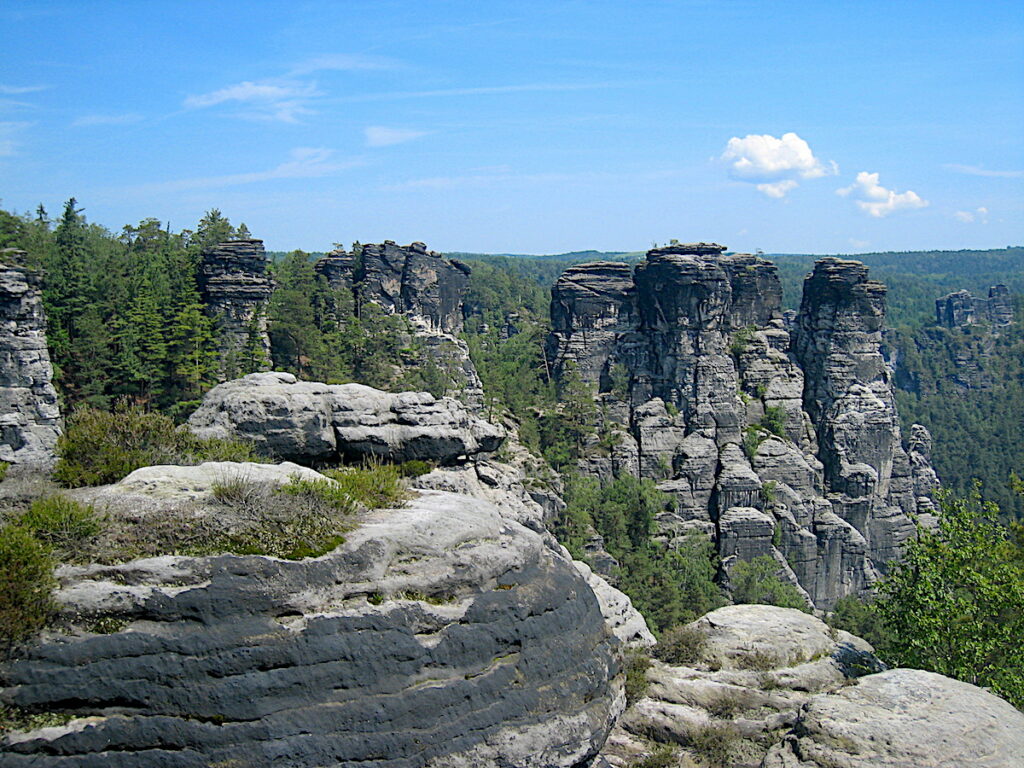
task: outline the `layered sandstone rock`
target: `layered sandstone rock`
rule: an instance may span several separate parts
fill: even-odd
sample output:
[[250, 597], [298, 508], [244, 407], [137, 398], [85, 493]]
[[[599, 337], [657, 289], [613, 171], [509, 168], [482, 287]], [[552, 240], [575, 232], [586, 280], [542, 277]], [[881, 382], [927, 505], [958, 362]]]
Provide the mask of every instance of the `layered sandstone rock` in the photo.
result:
[[960, 328], [980, 322], [986, 322], [997, 327], [1009, 325], [1013, 322], [1013, 307], [1008, 287], [1002, 284], [990, 287], [987, 298], [975, 297], [966, 290], [956, 291], [936, 300], [936, 320], [938, 324], [947, 328]]
[[427, 249], [423, 243], [417, 242], [401, 247], [390, 240], [380, 244], [364, 244], [358, 254], [351, 254], [339, 248], [317, 261], [314, 268], [327, 282], [336, 298], [331, 310], [340, 323], [347, 314], [358, 313], [370, 301], [390, 314], [402, 314], [408, 318], [411, 332], [429, 362], [439, 368], [453, 384], [449, 394], [456, 394], [463, 403], [475, 411], [483, 407], [483, 388], [466, 344], [458, 335], [463, 327], [463, 300], [468, 287], [470, 268], [463, 263]]
[[[402, 508], [363, 513], [342, 545], [322, 557], [293, 561], [261, 556], [159, 557], [110, 566], [61, 566], [56, 597], [69, 632], [46, 637], [0, 668], [0, 703], [72, 717], [66, 725], [6, 734], [0, 741], [0, 763], [6, 766], [77, 766], [350, 765], [372, 762], [383, 767], [450, 765], [562, 767], [581, 765], [598, 751], [624, 702], [614, 639], [606, 627], [598, 601], [585, 579], [559, 551], [484, 500], [426, 490]], [[143, 472], [123, 489], [133, 500], [148, 496], [152, 504], [180, 504], [182, 526], [211, 503], [219, 466]], [[238, 464], [252, 478], [274, 480], [289, 468]]]
[[426, 392], [387, 393], [361, 384], [328, 385], [316, 382], [304, 382], [285, 372], [256, 373], [219, 385], [208, 392], [200, 406], [188, 419], [188, 428], [199, 437], [232, 437], [251, 441], [262, 454], [309, 464], [337, 459], [356, 460], [374, 458], [397, 462], [422, 459], [446, 465], [479, 453], [497, 450], [505, 436], [502, 429], [472, 415], [462, 404], [451, 398], [438, 399]]
[[724, 253], [724, 246], [702, 243], [653, 249], [631, 275], [625, 265], [605, 262], [569, 268], [552, 289], [552, 331], [547, 347], [553, 370], [560, 376], [571, 367], [594, 389], [603, 407], [602, 431], [618, 431], [622, 438], [607, 457], [581, 460], [581, 471], [603, 477], [627, 470], [653, 479], [676, 500], [675, 510], [658, 519], [662, 533], [673, 537], [694, 529], [713, 533], [727, 568], [737, 560], [768, 554], [780, 562], [780, 575], [800, 586], [819, 608], [829, 608], [838, 597], [868, 588], [913, 529], [909, 513], [931, 511], [935, 479], [928, 461], [926, 430], [915, 428], [917, 450], [909, 456], [902, 444], [889, 375], [880, 351], [885, 287], [869, 279], [863, 264], [835, 259], [821, 259], [806, 282], [802, 310], [788, 328], [781, 315], [781, 287], [774, 264], [756, 255]]
[[268, 272], [268, 263], [262, 240], [248, 239], [223, 242], [203, 253], [198, 272], [198, 286], [208, 314], [215, 320], [218, 334], [218, 349], [221, 361], [222, 376], [231, 377], [246, 365], [264, 369], [269, 368], [270, 354], [270, 342], [267, 330], [266, 306], [275, 286]]
[[39, 275], [31, 270], [0, 263], [0, 461], [18, 465], [51, 465], [55, 459], [55, 445], [60, 432], [60, 417], [57, 395], [52, 383], [53, 373], [45, 336], [46, 324], [40, 295], [41, 283]]
[[615, 768], [625, 768], [651, 756], [665, 743], [697, 764], [704, 764], [700, 747], [713, 748], [721, 764], [767, 768], [919, 768], [923, 766], [980, 766], [1008, 768], [1024, 765], [1024, 715], [1006, 702], [981, 688], [921, 670], [885, 669], [866, 642], [797, 610], [757, 605], [737, 605], [718, 609], [690, 624], [692, 661], [685, 665], [655, 661], [647, 673], [647, 693], [621, 716], [601, 754]]

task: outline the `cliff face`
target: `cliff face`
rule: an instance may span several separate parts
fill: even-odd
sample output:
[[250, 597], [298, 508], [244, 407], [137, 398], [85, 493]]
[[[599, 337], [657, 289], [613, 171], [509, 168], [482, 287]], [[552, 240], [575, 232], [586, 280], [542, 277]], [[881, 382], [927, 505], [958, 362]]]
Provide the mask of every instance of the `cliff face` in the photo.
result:
[[256, 367], [269, 368], [270, 343], [267, 331], [266, 306], [274, 287], [273, 282], [267, 271], [268, 263], [262, 240], [250, 239], [221, 243], [202, 254], [198, 277], [199, 288], [208, 313], [216, 320], [219, 337], [219, 350], [225, 377], [231, 379], [245, 355], [260, 359]]
[[55, 460], [55, 445], [60, 432], [57, 394], [52, 383], [53, 372], [46, 343], [45, 330], [46, 325], [40, 295], [40, 276], [28, 269], [0, 264], [0, 461], [16, 464], [49, 465]]
[[866, 589], [878, 576], [913, 527], [907, 513], [930, 511], [934, 481], [924, 448], [911, 459], [902, 447], [888, 371], [880, 352], [885, 290], [860, 263], [823, 258], [808, 278], [793, 338], [781, 318], [781, 289], [774, 264], [750, 254], [725, 254], [722, 246], [703, 243], [653, 249], [631, 275], [623, 265], [581, 265], [565, 272], [553, 288], [549, 357], [558, 376], [572, 364], [605, 405], [603, 429], [620, 433], [620, 439], [607, 458], [588, 457], [581, 469], [604, 476], [626, 470], [653, 479], [676, 499], [675, 510], [658, 521], [671, 536], [698, 529], [714, 535], [727, 572], [736, 560], [771, 554], [782, 570], [820, 608], [829, 608], [839, 597]]
[[1013, 307], [1007, 286], [1000, 284], [990, 287], [987, 298], [974, 297], [966, 290], [954, 292], [936, 300], [936, 320], [938, 324], [948, 328], [957, 328], [974, 324], [980, 321], [987, 322], [994, 326], [999, 327], [1010, 325], [1013, 321]]
[[407, 317], [426, 359], [439, 367], [456, 386], [453, 390], [466, 405], [475, 410], [483, 405], [482, 383], [469, 356], [468, 346], [458, 336], [463, 327], [463, 300], [468, 287], [470, 268], [458, 261], [444, 258], [418, 241], [406, 246], [396, 245], [392, 240], [379, 244], [362, 245], [359, 255], [338, 249], [317, 261], [315, 269], [338, 295], [351, 298], [351, 309], [334, 308], [338, 320], [342, 321], [346, 312], [359, 312], [366, 303], [373, 302], [390, 314], [402, 314]]

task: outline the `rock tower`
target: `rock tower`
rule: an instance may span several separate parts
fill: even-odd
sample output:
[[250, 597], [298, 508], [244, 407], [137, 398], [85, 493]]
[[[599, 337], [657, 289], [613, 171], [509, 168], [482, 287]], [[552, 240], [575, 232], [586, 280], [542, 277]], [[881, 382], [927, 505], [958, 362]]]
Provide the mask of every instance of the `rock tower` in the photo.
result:
[[775, 265], [758, 255], [726, 253], [720, 244], [699, 243], [652, 249], [638, 267], [606, 262], [573, 266], [553, 286], [548, 358], [557, 376], [571, 363], [597, 394], [605, 422], [600, 431], [618, 433], [618, 444], [606, 456], [597, 451], [581, 461], [581, 471], [606, 478], [623, 471], [650, 478], [675, 499], [675, 509], [658, 520], [663, 531], [674, 537], [696, 529], [714, 536], [727, 573], [735, 561], [768, 554], [817, 607], [827, 609], [840, 597], [865, 590], [881, 574], [914, 528], [909, 514], [931, 512], [935, 478], [928, 461], [929, 438], [923, 427], [915, 427], [913, 456], [903, 448], [889, 374], [879, 350], [885, 311], [885, 286], [869, 279], [862, 263], [829, 258], [819, 261], [805, 283], [802, 308], [788, 331], [781, 312], [781, 288]]
[[56, 441], [60, 433], [60, 418], [57, 395], [52, 382], [53, 373], [46, 342], [46, 326], [40, 294], [40, 276], [32, 270], [0, 263], [0, 461], [24, 465], [48, 465], [54, 462]]
[[268, 262], [262, 240], [247, 239], [221, 243], [203, 253], [198, 274], [199, 288], [208, 313], [215, 319], [219, 336], [219, 348], [223, 378], [232, 378], [245, 368], [252, 370], [269, 370], [270, 344], [267, 328], [266, 307], [275, 285], [267, 271]]

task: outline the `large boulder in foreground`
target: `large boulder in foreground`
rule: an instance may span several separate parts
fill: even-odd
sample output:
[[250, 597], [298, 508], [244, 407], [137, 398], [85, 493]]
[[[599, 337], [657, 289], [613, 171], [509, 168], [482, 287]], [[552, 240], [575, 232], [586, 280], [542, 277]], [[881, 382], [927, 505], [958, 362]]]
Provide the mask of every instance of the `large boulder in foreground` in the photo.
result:
[[[614, 640], [606, 629], [595, 595], [569, 561], [533, 533], [482, 500], [425, 490], [403, 508], [366, 512], [341, 546], [322, 557], [291, 561], [262, 556], [158, 557], [109, 566], [60, 567], [58, 600], [71, 632], [46, 638], [0, 669], [0, 703], [76, 717], [63, 725], [9, 734], [0, 741], [0, 762], [5, 766], [86, 766], [139, 767], [376, 765], [382, 768], [416, 766], [574, 766], [596, 754], [624, 702]], [[188, 486], [187, 503], [206, 505], [216, 473], [209, 468]], [[181, 478], [153, 476], [132, 481], [131, 495], [145, 493], [149, 483], [167, 493]]]
[[475, 454], [497, 450], [505, 436], [503, 429], [473, 416], [459, 401], [447, 397], [438, 399], [426, 392], [387, 393], [361, 384], [332, 385], [301, 381], [287, 372], [256, 373], [215, 386], [188, 420], [189, 430], [201, 437], [250, 439], [263, 454], [306, 464], [340, 459], [353, 460], [374, 457], [397, 463], [415, 459], [450, 464]]
[[801, 711], [793, 732], [770, 752], [762, 764], [764, 768], [918, 768], [929, 766], [988, 768], [1010, 768], [1024, 766], [1024, 715], [1003, 699], [975, 686], [922, 670], [896, 669], [862, 678], [857, 684], [826, 695], [813, 697]]
[[[965, 766], [1011, 768], [1024, 766], [1024, 715], [1006, 702], [980, 688], [928, 672], [906, 669], [884, 670], [868, 643], [800, 611], [763, 605], [737, 605], [720, 608], [691, 623], [685, 644], [674, 647], [677, 657], [690, 650], [687, 664], [655, 661], [647, 672], [647, 694], [630, 707], [616, 725], [601, 754], [614, 768], [623, 768], [652, 755], [660, 743], [673, 745], [699, 764], [706, 764], [708, 746], [715, 743], [718, 758], [727, 753], [727, 765], [769, 768], [958, 768]], [[654, 651], [666, 656], [667, 646]]]

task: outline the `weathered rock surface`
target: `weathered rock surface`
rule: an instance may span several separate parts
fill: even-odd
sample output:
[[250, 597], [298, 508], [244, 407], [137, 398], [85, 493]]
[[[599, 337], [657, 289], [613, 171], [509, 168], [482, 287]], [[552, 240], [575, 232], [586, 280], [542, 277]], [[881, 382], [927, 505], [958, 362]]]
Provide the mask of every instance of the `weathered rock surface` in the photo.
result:
[[60, 416], [56, 391], [52, 383], [53, 373], [45, 336], [46, 325], [40, 294], [41, 283], [39, 275], [30, 270], [0, 263], [0, 461], [18, 465], [49, 465], [54, 462], [56, 441], [60, 433]]
[[267, 271], [268, 263], [262, 240], [248, 239], [221, 243], [203, 254], [198, 273], [198, 284], [207, 313], [216, 320], [222, 375], [229, 378], [239, 371], [243, 363], [269, 369], [270, 353], [270, 342], [267, 330], [266, 306], [275, 286]]
[[858, 684], [827, 695], [813, 697], [801, 710], [793, 731], [781, 744], [774, 746], [762, 764], [766, 768], [920, 768], [924, 766], [976, 766], [980, 768], [1011, 768], [1024, 766], [1024, 715], [1010, 704], [980, 688], [922, 670], [896, 669], [859, 679]]
[[648, 693], [622, 715], [601, 754], [615, 768], [651, 755], [659, 743], [675, 745], [683, 755], [699, 760], [693, 736], [732, 742], [727, 765], [769, 768], [904, 768], [977, 766], [1015, 768], [1024, 765], [1024, 715], [1006, 702], [980, 688], [928, 672], [906, 669], [884, 670], [867, 643], [847, 633], [833, 630], [816, 618], [791, 609], [740, 604], [713, 611], [690, 625], [704, 635], [707, 644], [692, 666], [675, 666], [656, 661], [647, 672]]
[[[366, 513], [342, 546], [322, 557], [294, 562], [261, 556], [161, 557], [110, 566], [60, 567], [57, 600], [73, 631], [45, 638], [0, 668], [0, 702], [77, 716], [66, 725], [6, 735], [0, 743], [0, 761], [6, 766], [163, 766], [262, 765], [305, 766], [373, 764], [383, 766], [575, 766], [596, 754], [624, 701], [613, 639], [606, 628], [596, 597], [568, 559], [486, 501], [428, 490], [403, 508]], [[190, 504], [209, 491], [210, 469], [183, 484], [180, 477], [133, 478], [131, 494], [180, 487]], [[118, 628], [104, 635], [93, 631], [99, 620]]]
[[403, 314], [409, 319], [411, 332], [423, 350], [427, 360], [438, 367], [453, 384], [449, 391], [472, 410], [479, 410], [483, 405], [482, 383], [469, 355], [468, 347], [458, 336], [463, 327], [464, 299], [468, 287], [470, 268], [457, 260], [445, 258], [417, 241], [405, 247], [386, 240], [383, 244], [364, 244], [357, 255], [338, 248], [317, 261], [313, 268], [327, 281], [335, 296], [334, 306], [330, 308], [340, 323], [347, 314], [358, 314], [369, 301], [391, 314]]
[[396, 463], [416, 459], [448, 464], [479, 453], [497, 450], [505, 435], [502, 429], [470, 414], [459, 402], [450, 398], [437, 399], [425, 392], [388, 393], [360, 384], [331, 385], [299, 381], [289, 373], [271, 372], [246, 376], [214, 387], [188, 421], [189, 428], [200, 437], [232, 437], [250, 440], [265, 454], [307, 463], [343, 458], [351, 460], [376, 456]]
[[[889, 373], [880, 350], [886, 287], [870, 279], [861, 263], [829, 258], [819, 261], [805, 283], [802, 310], [787, 327], [781, 312], [781, 289], [775, 265], [757, 255], [724, 253], [724, 246], [702, 243], [652, 249], [631, 274], [627, 265], [605, 262], [572, 266], [552, 288], [552, 332], [546, 347], [556, 376], [572, 367], [596, 391], [603, 415], [602, 432], [617, 432], [621, 438], [609, 455], [585, 456], [578, 470], [604, 479], [621, 470], [653, 479], [676, 500], [675, 510], [658, 518], [662, 533], [674, 537], [693, 529], [711, 532], [728, 567], [738, 560], [768, 554], [780, 562], [780, 575], [798, 584], [819, 608], [828, 609], [840, 596], [866, 591], [914, 528], [909, 514], [931, 512], [936, 480], [925, 449], [909, 453], [903, 448]], [[930, 441], [923, 427], [915, 427], [915, 445], [924, 446]]]
[[954, 292], [936, 300], [936, 320], [938, 324], [947, 328], [960, 328], [980, 322], [987, 322], [999, 328], [1013, 323], [1013, 306], [1007, 286], [1000, 284], [990, 287], [987, 298], [974, 297], [966, 290]]

